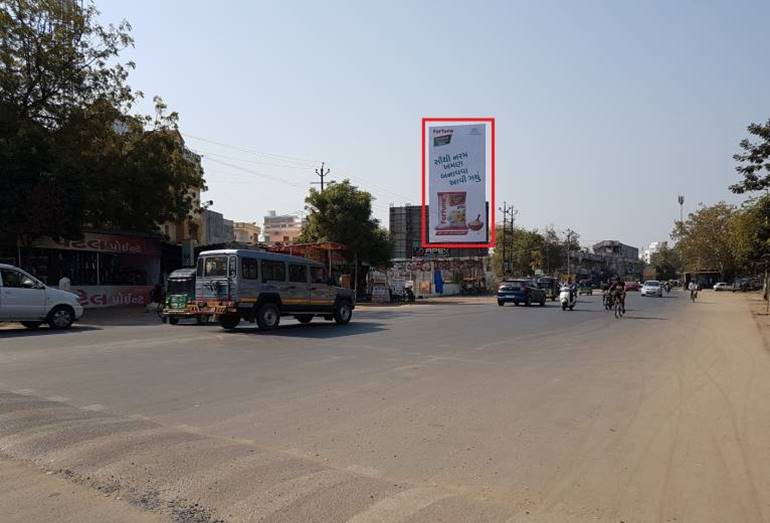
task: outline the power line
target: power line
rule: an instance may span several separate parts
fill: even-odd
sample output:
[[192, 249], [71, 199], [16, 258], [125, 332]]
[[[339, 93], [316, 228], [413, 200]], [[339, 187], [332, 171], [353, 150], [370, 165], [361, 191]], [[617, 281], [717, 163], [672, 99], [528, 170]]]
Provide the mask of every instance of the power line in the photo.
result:
[[208, 143], [255, 155], [271, 157], [276, 159], [280, 159], [286, 161], [300, 162], [314, 164], [318, 163], [318, 160], [313, 160], [271, 153], [261, 152], [238, 146], [236, 146], [208, 139], [185, 133], [181, 133], [183, 136]]
[[209, 162], [210, 161], [223, 165], [249, 173], [254, 175], [298, 188], [305, 189], [305, 186], [300, 184], [295, 183], [273, 176], [262, 173], [236, 165], [213, 158], [209, 158]]

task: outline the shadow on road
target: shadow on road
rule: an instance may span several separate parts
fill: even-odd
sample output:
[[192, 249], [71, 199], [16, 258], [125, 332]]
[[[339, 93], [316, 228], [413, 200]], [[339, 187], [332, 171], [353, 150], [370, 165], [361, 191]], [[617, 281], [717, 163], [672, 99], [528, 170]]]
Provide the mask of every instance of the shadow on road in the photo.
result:
[[229, 331], [228, 334], [254, 335], [294, 338], [324, 339], [345, 337], [384, 331], [387, 330], [380, 323], [363, 321], [355, 321], [345, 325], [341, 326], [331, 322], [303, 324], [292, 324], [280, 326], [276, 329], [268, 331], [261, 331], [255, 326], [251, 326], [243, 328], [239, 328], [233, 331]]
[[623, 319], [638, 320], [652, 320], [665, 321], [669, 321], [669, 318], [656, 317], [650, 316], [630, 316], [626, 315]]
[[104, 330], [100, 327], [84, 325], [73, 325], [69, 330], [56, 330], [41, 326], [39, 329], [35, 330], [28, 329], [24, 327], [5, 329], [0, 330], [0, 339], [13, 338], [34, 337], [54, 335], [63, 335], [74, 334], [91, 331]]

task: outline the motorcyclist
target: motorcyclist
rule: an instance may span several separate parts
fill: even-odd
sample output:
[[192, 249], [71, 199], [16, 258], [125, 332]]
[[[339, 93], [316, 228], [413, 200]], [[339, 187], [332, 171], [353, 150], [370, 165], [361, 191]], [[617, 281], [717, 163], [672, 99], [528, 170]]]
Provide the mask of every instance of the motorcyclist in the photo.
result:
[[573, 281], [572, 278], [568, 278], [567, 283], [570, 293], [570, 301], [576, 301], [577, 297], [577, 286], [576, 282]]
[[691, 281], [688, 285], [688, 289], [690, 292], [690, 297], [693, 302], [696, 297], [697, 297], [698, 287], [698, 285], [694, 282], [696, 281]]

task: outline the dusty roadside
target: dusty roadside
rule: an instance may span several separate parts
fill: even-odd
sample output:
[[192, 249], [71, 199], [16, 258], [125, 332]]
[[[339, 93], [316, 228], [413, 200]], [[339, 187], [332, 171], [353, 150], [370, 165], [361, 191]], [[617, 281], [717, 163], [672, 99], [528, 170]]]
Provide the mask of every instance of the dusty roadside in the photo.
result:
[[134, 523], [157, 523], [164, 520], [157, 514], [132, 506], [113, 494], [104, 494], [70, 481], [55, 471], [45, 471], [28, 462], [22, 462], [0, 454], [0, 506], [4, 507], [2, 519], [5, 523], [26, 523], [32, 521], [78, 522], [83, 521], [104, 521]]

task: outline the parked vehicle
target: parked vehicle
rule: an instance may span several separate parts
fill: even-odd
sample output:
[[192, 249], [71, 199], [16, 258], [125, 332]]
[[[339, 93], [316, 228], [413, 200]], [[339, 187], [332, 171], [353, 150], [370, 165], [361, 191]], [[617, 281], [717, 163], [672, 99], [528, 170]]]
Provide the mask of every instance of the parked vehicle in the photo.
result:
[[647, 280], [641, 288], [640, 294], [642, 298], [643, 297], [651, 296], [656, 297], [663, 297], [663, 287], [660, 281], [656, 280]]
[[196, 270], [193, 268], [177, 269], [171, 273], [166, 281], [165, 298], [163, 303], [159, 310], [159, 314], [163, 320], [175, 326], [181, 319], [192, 318], [196, 318], [199, 324], [205, 323], [207, 316], [202, 314], [195, 300], [195, 292]]
[[633, 291], [640, 291], [642, 285], [638, 282], [626, 282], [625, 285], [625, 290], [626, 292]]
[[302, 323], [309, 323], [316, 315], [343, 325], [350, 321], [355, 306], [354, 291], [334, 285], [330, 279], [324, 265], [304, 258], [261, 251], [236, 249], [203, 251], [199, 256], [196, 268], [196, 303], [201, 313], [208, 316], [215, 315], [224, 329], [233, 329], [243, 320], [254, 322], [263, 330], [277, 328], [282, 316], [292, 316]]
[[74, 293], [50, 287], [28, 273], [12, 265], [0, 264], [0, 322], [17, 321], [27, 328], [36, 329], [45, 322], [53, 329], [67, 329], [83, 316], [83, 308], [78, 300], [78, 296]]
[[560, 284], [557, 278], [551, 277], [542, 277], [537, 280], [537, 284], [538, 288], [543, 289], [546, 294], [546, 298], [552, 300], [550, 301], [555, 301], [559, 293], [560, 288]]
[[577, 301], [577, 295], [572, 292], [569, 286], [566, 285], [561, 287], [559, 297], [562, 310], [565, 311], [568, 309], [573, 310]]
[[511, 302], [517, 306], [521, 303], [528, 306], [534, 303], [538, 303], [544, 307], [546, 300], [546, 293], [544, 289], [539, 288], [536, 281], [522, 278], [518, 279], [507, 280], [500, 285], [497, 295], [497, 302], [500, 307], [506, 303]]
[[718, 282], [713, 286], [713, 290], [718, 292], [719, 291], [734, 291], [734, 286], [726, 282]]
[[581, 280], [578, 284], [578, 294], [583, 295], [593, 295], [593, 286], [590, 280]]

